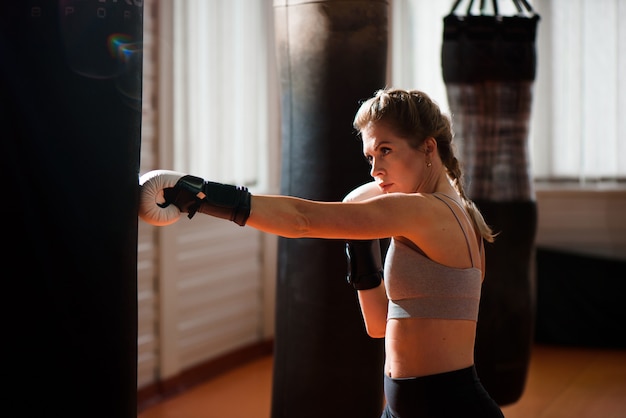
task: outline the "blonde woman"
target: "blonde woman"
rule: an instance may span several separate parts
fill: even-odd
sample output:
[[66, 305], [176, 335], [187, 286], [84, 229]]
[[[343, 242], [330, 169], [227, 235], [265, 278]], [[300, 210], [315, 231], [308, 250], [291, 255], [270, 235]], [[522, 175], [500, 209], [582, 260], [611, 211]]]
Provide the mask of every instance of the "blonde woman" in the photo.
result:
[[[358, 293], [367, 332], [372, 338], [385, 338], [385, 363], [384, 370], [386, 405], [381, 418], [444, 417], [503, 417], [502, 412], [480, 383], [474, 365], [474, 347], [479, 304], [485, 264], [483, 241], [493, 241], [494, 235], [475, 206], [463, 191], [461, 169], [453, 151], [451, 121], [424, 92], [388, 89], [379, 91], [360, 106], [353, 123], [362, 140], [363, 154], [370, 164], [373, 181], [356, 189], [342, 202], [321, 202], [286, 196], [252, 195], [244, 188], [203, 181], [199, 178], [166, 171], [149, 172], [142, 180], [142, 218], [151, 223], [164, 225], [184, 211], [192, 217], [197, 211], [288, 238], [346, 239], [352, 268], [351, 281]], [[391, 238], [383, 267], [378, 264], [377, 239]]]

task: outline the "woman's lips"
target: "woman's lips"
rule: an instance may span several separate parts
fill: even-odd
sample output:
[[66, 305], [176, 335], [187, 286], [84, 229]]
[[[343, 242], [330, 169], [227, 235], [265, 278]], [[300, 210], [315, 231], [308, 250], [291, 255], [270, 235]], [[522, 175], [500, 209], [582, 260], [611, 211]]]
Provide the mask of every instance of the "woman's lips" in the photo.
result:
[[382, 182], [378, 184], [379, 187], [383, 192], [387, 192], [388, 190], [392, 185], [391, 183], [384, 183]]

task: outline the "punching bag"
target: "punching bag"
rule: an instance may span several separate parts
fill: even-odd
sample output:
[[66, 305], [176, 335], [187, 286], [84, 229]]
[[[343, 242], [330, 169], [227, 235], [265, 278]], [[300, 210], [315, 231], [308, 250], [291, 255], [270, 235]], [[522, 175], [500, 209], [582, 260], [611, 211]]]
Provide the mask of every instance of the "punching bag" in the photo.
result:
[[5, 383], [2, 410], [9, 417], [73, 417], [136, 418], [137, 364], [137, 214], [141, 113], [141, 49], [143, 17], [143, 1], [19, 0], [0, 4], [0, 115], [3, 231], [2, 235], [3, 353], [4, 365], [2, 375]]
[[[465, 176], [468, 195], [477, 205], [488, 223], [498, 235], [494, 243], [486, 245], [486, 270], [479, 313], [475, 354], [476, 367], [483, 385], [498, 404], [505, 405], [517, 401], [523, 393], [528, 369], [533, 338], [535, 302], [535, 237], [537, 222], [537, 211], [528, 154], [528, 133], [536, 63], [535, 40], [538, 17], [525, 1], [514, 1], [519, 13], [513, 16], [500, 16], [494, 0], [494, 15], [470, 15], [471, 1], [466, 16], [454, 14], [461, 1], [456, 1], [450, 14], [444, 18], [442, 57], [443, 76], [454, 124], [455, 138]], [[529, 13], [523, 13], [522, 3]]]
[[[278, 65], [281, 91], [282, 139], [281, 193], [315, 200], [339, 201], [355, 187], [371, 180], [368, 167], [362, 155], [362, 147], [351, 124], [361, 101], [371, 97], [375, 91], [385, 86], [386, 74], [388, 5], [386, 1], [358, 0], [309, 1], [299, 0], [274, 0]], [[356, 291], [346, 283], [347, 265], [343, 240], [285, 239], [279, 239], [274, 370], [273, 377], [272, 418], [344, 417], [379, 418], [383, 404], [383, 340], [367, 337], [360, 311]]]

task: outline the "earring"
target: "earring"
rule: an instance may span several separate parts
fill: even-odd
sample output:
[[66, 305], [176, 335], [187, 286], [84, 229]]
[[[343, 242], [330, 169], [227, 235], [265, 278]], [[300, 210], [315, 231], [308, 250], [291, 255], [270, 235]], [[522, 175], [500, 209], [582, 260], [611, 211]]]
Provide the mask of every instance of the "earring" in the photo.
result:
[[429, 169], [432, 165], [432, 163], [429, 157], [430, 157], [429, 153], [430, 155], [431, 150], [427, 147], [424, 151], [425, 155], [425, 159], [427, 159], [426, 164], [426, 165]]
[[431, 150], [426, 147], [425, 151], [424, 149], [424, 154], [426, 154], [426, 167], [430, 168], [433, 164], [430, 160], [430, 156]]

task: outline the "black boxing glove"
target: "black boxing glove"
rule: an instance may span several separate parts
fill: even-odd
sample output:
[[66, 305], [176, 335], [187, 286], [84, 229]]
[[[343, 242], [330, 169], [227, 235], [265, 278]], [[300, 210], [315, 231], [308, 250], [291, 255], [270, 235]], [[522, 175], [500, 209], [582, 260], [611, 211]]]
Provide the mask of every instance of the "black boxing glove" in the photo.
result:
[[165, 207], [170, 204], [177, 206], [181, 212], [187, 213], [190, 220], [198, 212], [235, 222], [241, 226], [244, 226], [250, 214], [251, 204], [251, 195], [246, 187], [235, 186], [206, 181], [201, 178], [190, 175], [186, 175], [179, 179], [174, 187], [163, 189], [165, 202], [160, 206]]
[[[198, 212], [235, 222], [240, 226], [244, 226], [250, 214], [251, 206], [251, 195], [246, 187], [235, 186], [206, 181], [201, 178], [176, 172], [164, 170], [157, 170], [144, 174], [140, 181], [141, 189], [139, 214], [146, 222], [156, 225], [166, 225], [176, 221], [180, 212], [187, 213], [190, 219]], [[170, 213], [172, 205], [176, 207], [173, 211], [178, 213]]]
[[382, 262], [380, 242], [377, 238], [373, 240], [351, 240], [346, 242], [346, 253], [348, 264], [347, 282], [353, 286], [355, 290], [365, 290], [375, 288], [381, 284], [383, 276]]
[[[357, 290], [365, 290], [374, 288], [379, 286], [383, 277], [382, 261], [380, 241], [378, 238], [373, 240], [351, 240], [346, 242], [346, 252], [348, 267], [347, 281]], [[369, 182], [358, 187], [351, 191], [343, 200], [345, 202], [357, 202], [381, 195], [382, 192], [375, 182]]]

